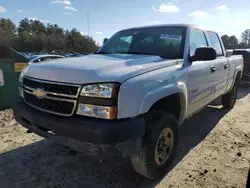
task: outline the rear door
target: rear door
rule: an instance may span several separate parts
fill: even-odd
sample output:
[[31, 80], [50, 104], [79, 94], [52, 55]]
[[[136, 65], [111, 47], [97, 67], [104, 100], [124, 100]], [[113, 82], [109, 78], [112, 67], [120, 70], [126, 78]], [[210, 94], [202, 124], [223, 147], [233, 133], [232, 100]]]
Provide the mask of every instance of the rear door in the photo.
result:
[[229, 67], [228, 60], [225, 56], [222, 46], [220, 39], [219, 41], [219, 37], [216, 32], [207, 31], [206, 34], [208, 41], [209, 46], [214, 48], [216, 50], [217, 54], [217, 59], [215, 60], [214, 61], [215, 72], [213, 76], [214, 76], [215, 84], [215, 96], [216, 98], [222, 95], [226, 90], [228, 79]]

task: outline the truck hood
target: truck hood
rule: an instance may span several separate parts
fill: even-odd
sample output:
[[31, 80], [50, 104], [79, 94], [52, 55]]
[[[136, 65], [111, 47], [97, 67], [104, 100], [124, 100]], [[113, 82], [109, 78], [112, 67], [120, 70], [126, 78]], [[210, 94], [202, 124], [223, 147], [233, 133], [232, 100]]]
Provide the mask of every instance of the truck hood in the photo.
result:
[[179, 60], [173, 60], [163, 59], [158, 56], [142, 55], [120, 54], [108, 54], [106, 55], [94, 54], [81, 57], [60, 59], [36, 64], [32, 64], [27, 67], [24, 73], [26, 77], [27, 76], [34, 78], [53, 81], [60, 82], [79, 84], [93, 83], [98, 82], [119, 82], [121, 83], [126, 80], [139, 74], [142, 74], [146, 72], [165, 67], [177, 64]]

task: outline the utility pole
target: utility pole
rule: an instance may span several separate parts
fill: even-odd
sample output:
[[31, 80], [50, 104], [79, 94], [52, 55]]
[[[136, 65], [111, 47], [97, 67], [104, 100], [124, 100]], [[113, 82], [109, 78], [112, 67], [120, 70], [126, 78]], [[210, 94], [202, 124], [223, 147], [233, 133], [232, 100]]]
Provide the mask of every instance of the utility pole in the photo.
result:
[[88, 32], [88, 36], [90, 36], [89, 29], [89, 12], [87, 12], [87, 20]]

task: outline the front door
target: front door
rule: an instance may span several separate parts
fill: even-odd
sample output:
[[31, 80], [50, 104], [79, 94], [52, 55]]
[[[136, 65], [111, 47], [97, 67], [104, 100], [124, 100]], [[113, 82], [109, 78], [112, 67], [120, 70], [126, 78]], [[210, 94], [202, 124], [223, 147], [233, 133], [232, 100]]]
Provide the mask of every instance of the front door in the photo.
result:
[[[188, 112], [187, 116], [191, 115], [213, 100], [215, 96], [214, 97], [215, 89], [215, 80], [214, 61], [193, 61], [187, 68], [187, 77], [188, 99]], [[198, 29], [191, 29], [190, 32], [190, 56], [194, 56], [196, 48], [209, 46], [208, 45], [207, 40], [203, 31]]]

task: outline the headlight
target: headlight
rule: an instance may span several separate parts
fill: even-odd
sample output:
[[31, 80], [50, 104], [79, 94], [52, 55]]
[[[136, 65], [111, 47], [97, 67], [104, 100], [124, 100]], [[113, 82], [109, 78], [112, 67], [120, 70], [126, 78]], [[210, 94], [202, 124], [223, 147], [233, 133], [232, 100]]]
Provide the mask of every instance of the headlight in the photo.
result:
[[116, 119], [117, 117], [117, 101], [119, 85], [118, 83], [102, 83], [98, 84], [92, 84], [83, 86], [83, 87], [80, 94], [78, 102], [79, 102], [77, 112], [78, 115], [82, 115], [86, 116], [99, 118], [106, 119]]
[[19, 79], [19, 83], [21, 86], [23, 82], [23, 78], [25, 74], [27, 71], [28, 67], [24, 67], [26, 68], [23, 68], [22, 72], [20, 74]]
[[105, 119], [116, 119], [117, 109], [116, 107], [99, 106], [95, 105], [83, 104], [80, 103], [78, 106], [77, 114], [82, 115], [93, 117]]
[[21, 98], [24, 98], [24, 95], [23, 90], [20, 86], [19, 89], [19, 94]]
[[23, 71], [22, 71], [19, 77], [19, 84], [21, 84], [22, 86], [24, 74]]
[[24, 68], [19, 77], [19, 95], [23, 98], [24, 98], [23, 89], [22, 87], [23, 83], [24, 71], [26, 71], [26, 68]]
[[110, 98], [114, 97], [117, 93], [118, 89], [118, 84], [112, 83], [102, 83], [104, 84], [99, 84], [87, 85], [83, 86], [82, 90], [80, 95], [83, 96], [91, 97], [106, 98]]

